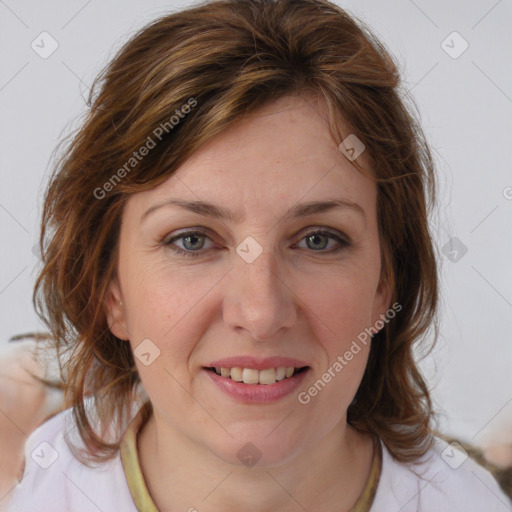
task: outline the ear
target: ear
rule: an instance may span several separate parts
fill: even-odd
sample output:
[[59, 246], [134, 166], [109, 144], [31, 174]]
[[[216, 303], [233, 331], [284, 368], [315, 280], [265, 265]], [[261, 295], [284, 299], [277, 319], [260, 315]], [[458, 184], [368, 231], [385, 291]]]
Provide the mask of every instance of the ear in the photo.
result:
[[374, 304], [372, 314], [372, 326], [376, 326], [379, 331], [383, 328], [386, 322], [383, 321], [383, 317], [387, 317], [386, 313], [390, 310], [392, 292], [392, 288], [388, 280], [384, 277], [382, 277], [377, 288], [374, 300]]
[[106, 316], [110, 331], [118, 338], [124, 340], [128, 340], [130, 337], [127, 325], [125, 307], [122, 300], [122, 294], [116, 277], [113, 276], [108, 286], [104, 301]]

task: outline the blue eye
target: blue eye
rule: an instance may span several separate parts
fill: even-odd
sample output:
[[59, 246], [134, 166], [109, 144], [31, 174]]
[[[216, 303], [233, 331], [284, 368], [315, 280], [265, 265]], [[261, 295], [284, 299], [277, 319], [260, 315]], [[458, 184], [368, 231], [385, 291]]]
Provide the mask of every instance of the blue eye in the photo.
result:
[[[320, 239], [320, 242], [324, 240], [328, 246], [330, 240], [336, 241], [339, 245], [333, 249], [329, 251], [321, 251], [323, 252], [332, 253], [337, 252], [342, 249], [350, 245], [348, 241], [344, 240], [338, 236], [328, 231], [318, 230], [310, 232], [300, 240], [306, 240], [306, 244], [309, 241], [315, 241], [315, 245]], [[320, 245], [325, 245], [321, 243], [320, 243]], [[317, 252], [316, 250], [313, 252]], [[319, 248], [322, 249], [322, 247]]]
[[[210, 240], [206, 233], [199, 231], [192, 231], [183, 233], [179, 235], [163, 241], [162, 244], [166, 246], [176, 253], [188, 257], [198, 257], [205, 251], [201, 251], [204, 247], [204, 239]], [[333, 233], [321, 229], [317, 229], [306, 234], [300, 241], [305, 240], [308, 248], [317, 247], [312, 249], [313, 252], [320, 252], [324, 254], [329, 254], [336, 253], [351, 246], [351, 242], [347, 239], [344, 239]], [[329, 250], [325, 250], [330, 241], [334, 241], [339, 245]], [[175, 245], [175, 241], [180, 241], [185, 246], [181, 248]], [[314, 244], [309, 246], [309, 241]]]
[[[202, 249], [204, 245], [204, 241], [200, 245], [196, 242], [202, 238], [210, 238], [204, 233], [196, 231], [192, 232], [188, 232], [172, 238], [163, 243], [178, 254], [183, 255], [189, 257], [197, 257], [201, 254], [196, 250]], [[174, 243], [177, 240], [182, 240], [186, 242], [183, 242], [192, 246], [191, 248], [184, 247], [185, 250], [175, 246]]]

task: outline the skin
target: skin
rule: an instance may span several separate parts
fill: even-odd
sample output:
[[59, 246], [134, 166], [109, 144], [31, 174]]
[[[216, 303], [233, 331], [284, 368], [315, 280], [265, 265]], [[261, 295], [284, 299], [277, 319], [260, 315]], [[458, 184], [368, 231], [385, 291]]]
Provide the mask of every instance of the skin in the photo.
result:
[[[310, 372], [298, 391], [305, 391], [348, 349], [361, 331], [373, 325], [390, 306], [390, 289], [380, 277], [381, 269], [375, 183], [360, 173], [338, 149], [329, 132], [326, 117], [314, 99], [290, 96], [262, 109], [213, 138], [180, 167], [175, 175], [154, 189], [131, 195], [123, 211], [116, 276], [110, 284], [106, 303], [111, 331], [119, 338], [128, 340], [134, 350], [147, 337], [160, 349], [160, 355], [148, 367], [136, 359], [142, 382], [154, 408], [154, 414], [139, 435], [138, 448], [142, 470], [151, 495], [159, 510], [187, 510], [194, 506], [199, 512], [242, 509], [254, 511], [350, 510], [367, 482], [373, 452], [371, 439], [346, 424], [346, 413], [364, 374], [370, 343], [306, 405], [299, 403], [295, 392], [273, 404], [241, 404], [216, 388], [201, 367], [216, 359], [238, 355], [294, 357], [309, 362]], [[222, 221], [173, 206], [161, 207], [139, 222], [147, 208], [168, 198], [210, 201], [243, 216], [239, 222]], [[302, 218], [283, 219], [286, 212], [298, 203], [339, 197], [360, 204], [367, 219], [350, 209], [340, 208]], [[196, 258], [176, 254], [161, 242], [187, 230], [183, 228], [207, 230], [206, 238], [174, 240], [174, 247], [202, 254]], [[264, 250], [256, 260], [248, 264], [235, 250], [250, 235]], [[353, 242], [336, 253], [329, 251], [341, 245], [329, 237], [311, 240], [307, 234], [320, 226]], [[261, 460], [251, 468], [243, 465], [236, 453], [249, 441], [261, 452]], [[364, 152], [357, 163], [368, 167]]]

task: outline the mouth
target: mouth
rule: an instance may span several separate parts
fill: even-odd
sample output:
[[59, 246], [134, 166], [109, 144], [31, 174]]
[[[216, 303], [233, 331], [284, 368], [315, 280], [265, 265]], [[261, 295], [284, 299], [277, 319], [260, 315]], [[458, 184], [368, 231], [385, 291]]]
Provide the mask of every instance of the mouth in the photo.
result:
[[294, 367], [292, 366], [280, 366], [260, 369], [237, 367], [204, 367], [204, 369], [226, 379], [234, 381], [238, 383], [247, 384], [271, 385], [295, 377], [295, 376], [308, 370], [309, 366]]
[[306, 377], [312, 370], [312, 366], [307, 364], [307, 360], [300, 360], [292, 357], [276, 356], [262, 358], [249, 355], [237, 355], [207, 362], [202, 368], [202, 374], [209, 378], [206, 380], [219, 390], [222, 394], [239, 403], [250, 404], [268, 404], [275, 403], [281, 400], [290, 400], [301, 385]]

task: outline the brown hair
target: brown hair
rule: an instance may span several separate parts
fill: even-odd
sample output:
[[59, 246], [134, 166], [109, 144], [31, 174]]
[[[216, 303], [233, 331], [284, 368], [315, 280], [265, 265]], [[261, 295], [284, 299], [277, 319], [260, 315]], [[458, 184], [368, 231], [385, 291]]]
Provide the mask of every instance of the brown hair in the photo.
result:
[[[366, 25], [327, 0], [215, 0], [155, 20], [129, 40], [95, 81], [90, 94], [88, 116], [56, 165], [45, 194], [40, 243], [44, 264], [35, 284], [33, 301], [37, 311], [51, 331], [61, 353], [66, 352], [67, 404], [72, 406], [79, 432], [93, 459], [100, 460], [113, 456], [119, 445], [117, 441], [108, 442], [94, 430], [84, 399], [91, 394], [102, 431], [128, 415], [140, 382], [129, 343], [113, 336], [107, 324], [104, 302], [108, 284], [115, 275], [120, 222], [125, 201], [132, 194], [155, 187], [166, 179], [206, 141], [253, 111], [288, 94], [314, 94], [326, 108], [333, 137], [338, 143], [348, 135], [339, 123], [343, 119], [358, 138], [364, 142], [378, 188], [377, 209], [382, 257], [382, 277], [392, 286], [392, 300], [403, 308], [373, 339], [367, 368], [354, 400], [348, 410], [348, 422], [357, 429], [377, 434], [397, 460], [415, 462], [431, 445], [432, 406], [428, 389], [414, 361], [412, 346], [434, 326], [437, 335], [437, 267], [427, 216], [434, 200], [434, 164], [422, 130], [403, 102], [398, 66]], [[161, 135], [156, 146], [140, 161], [129, 160], [156, 132]], [[195, 103], [176, 125], [170, 120], [181, 107]]]

